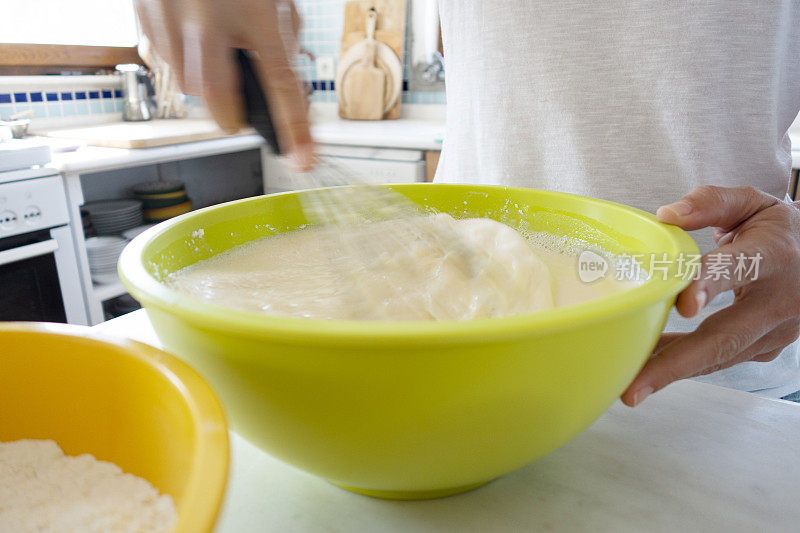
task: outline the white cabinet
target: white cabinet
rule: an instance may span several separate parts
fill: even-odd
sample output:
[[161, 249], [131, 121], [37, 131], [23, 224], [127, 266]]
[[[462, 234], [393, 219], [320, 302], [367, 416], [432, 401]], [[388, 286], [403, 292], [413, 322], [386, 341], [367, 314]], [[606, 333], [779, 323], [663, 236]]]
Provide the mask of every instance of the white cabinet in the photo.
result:
[[[242, 135], [152, 148], [126, 149], [86, 146], [74, 152], [54, 154], [52, 165], [60, 171], [66, 190], [70, 222], [80, 283], [69, 299], [79, 300], [86, 310], [87, 320], [74, 321], [95, 325], [106, 319], [102, 303], [126, 293], [124, 286], [119, 281], [106, 284], [95, 284], [91, 277], [80, 209], [84, 202], [99, 199], [124, 197], [131, 186], [141, 181], [179, 179], [184, 180], [196, 206], [208, 205], [217, 201], [224, 201], [256, 193], [259, 183], [255, 173], [264, 158], [266, 151], [263, 139], [256, 135]], [[221, 156], [225, 154], [233, 155], [212, 160], [197, 160], [210, 156]], [[259, 152], [245, 158], [239, 154], [249, 151]], [[178, 167], [181, 162], [187, 165], [182, 173]], [[227, 172], [232, 176], [224, 181]]]
[[338, 146], [332, 145], [320, 145], [316, 152], [331, 165], [322, 165], [308, 173], [300, 174], [291, 171], [284, 157], [270, 157], [265, 165], [264, 180], [264, 189], [266, 193], [343, 184], [349, 181], [392, 184], [425, 182], [425, 152], [417, 150]]

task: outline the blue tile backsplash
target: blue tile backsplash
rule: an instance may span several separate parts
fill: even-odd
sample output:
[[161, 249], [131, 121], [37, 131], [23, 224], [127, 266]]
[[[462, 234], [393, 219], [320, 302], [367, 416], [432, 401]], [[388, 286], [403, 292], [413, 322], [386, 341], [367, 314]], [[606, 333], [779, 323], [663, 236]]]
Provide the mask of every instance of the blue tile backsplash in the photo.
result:
[[[295, 0], [295, 4], [303, 19], [303, 25], [300, 32], [300, 46], [311, 52], [316, 57], [333, 56], [338, 64], [341, 37], [342, 31], [345, 0]], [[312, 102], [336, 102], [334, 80], [316, 80], [316, 67], [306, 56], [300, 56], [296, 62], [296, 68], [301, 79], [311, 84], [315, 91], [312, 95]], [[402, 99], [404, 103], [445, 104], [445, 95], [444, 91], [430, 92], [409, 92], [406, 81], [404, 81]], [[408, 67], [407, 52], [403, 58], [405, 77], [407, 78]], [[406, 43], [410, 42], [407, 29]]]
[[[27, 111], [32, 111], [35, 118], [55, 118], [86, 114], [119, 113], [122, 109], [122, 92], [117, 89], [110, 88], [97, 91], [89, 90], [51, 92], [42, 90], [34, 90], [23, 92], [4, 92], [0, 85], [0, 119], [6, 119], [15, 114]], [[91, 100], [91, 105], [87, 105], [87, 98]]]

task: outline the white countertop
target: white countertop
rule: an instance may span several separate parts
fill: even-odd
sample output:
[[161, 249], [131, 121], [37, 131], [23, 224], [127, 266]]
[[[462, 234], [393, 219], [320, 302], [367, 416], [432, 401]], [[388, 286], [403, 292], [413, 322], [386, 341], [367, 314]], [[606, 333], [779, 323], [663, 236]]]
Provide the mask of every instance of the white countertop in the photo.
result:
[[[800, 405], [684, 380], [658, 393], [633, 410], [617, 403], [584, 433], [547, 457], [476, 490], [448, 498], [415, 502], [384, 501], [351, 493], [276, 460], [232, 432], [232, 467], [226, 500], [216, 530], [221, 533], [275, 532], [474, 531], [649, 531], [797, 531], [800, 518], [798, 485], [800, 478]], [[108, 333], [159, 345], [145, 312], [138, 311], [95, 327]]]
[[422, 120], [406, 119], [375, 121], [360, 121], [332, 118], [312, 124], [312, 135], [316, 142], [323, 144], [426, 150], [441, 150], [444, 131], [444, 122], [433, 120]]
[[[264, 143], [263, 138], [255, 134], [244, 135], [170, 145], [151, 148], [123, 149], [84, 145], [72, 152], [53, 153], [51, 166], [63, 173], [74, 172], [81, 173], [151, 164], [220, 154], [260, 148]], [[64, 140], [39, 137], [43, 142], [64, 145]]]
[[[260, 148], [266, 143], [259, 135], [250, 134], [200, 141], [183, 143], [151, 148], [122, 149], [84, 145], [72, 152], [53, 153], [51, 166], [60, 172], [74, 172], [83, 173], [193, 158]], [[392, 121], [370, 122], [329, 119], [312, 126], [312, 134], [317, 143], [322, 144], [422, 150], [441, 150], [441, 136], [444, 130], [443, 123], [434, 121], [403, 119]], [[64, 139], [38, 138], [45, 143], [65, 145]]]
[[[320, 104], [312, 108], [312, 135], [319, 144], [424, 150], [441, 150], [441, 137], [444, 132], [444, 110], [438, 106], [410, 106], [405, 117], [397, 120], [371, 121], [359, 121], [338, 119], [335, 106]], [[159, 147], [129, 149], [92, 146], [77, 142], [41, 137], [35, 138], [54, 147], [81, 144], [77, 150], [66, 152], [54, 152], [51, 166], [58, 171], [83, 173], [186, 159], [259, 148], [264, 145], [263, 138], [254, 134], [250, 134], [193, 142], [182, 143]], [[162, 121], [173, 129], [180, 119], [173, 121]], [[96, 125], [105, 126], [110, 124], [105, 122]]]
[[403, 104], [402, 109], [402, 119], [372, 121], [364, 120], [348, 120], [339, 118], [337, 104], [323, 103], [316, 103], [311, 106], [312, 135], [316, 142], [323, 144], [423, 150], [440, 150], [445, 129], [446, 105], [435, 105]]
[[[404, 118], [396, 120], [370, 121], [341, 120], [336, 114], [335, 107], [328, 104], [316, 104], [312, 109], [312, 135], [318, 143], [334, 145], [408, 149], [415, 150], [441, 150], [445, 126], [444, 106], [409, 106]], [[136, 149], [126, 149], [83, 146], [74, 152], [54, 153], [52, 166], [60, 172], [89, 172], [225, 153], [258, 148], [263, 145], [263, 140], [257, 135], [238, 136], [152, 148]], [[789, 133], [792, 143], [792, 168], [800, 168], [800, 130]], [[51, 140], [40, 138], [46, 142], [65, 144], [63, 140]]]

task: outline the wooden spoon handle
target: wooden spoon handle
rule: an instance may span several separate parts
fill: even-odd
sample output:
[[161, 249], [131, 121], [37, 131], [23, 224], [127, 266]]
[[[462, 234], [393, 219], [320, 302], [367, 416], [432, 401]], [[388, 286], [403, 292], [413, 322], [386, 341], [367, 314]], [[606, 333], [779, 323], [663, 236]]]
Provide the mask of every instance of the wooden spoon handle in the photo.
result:
[[374, 7], [369, 10], [367, 15], [366, 34], [366, 39], [374, 42], [374, 36], [376, 28], [377, 22], [377, 13]]

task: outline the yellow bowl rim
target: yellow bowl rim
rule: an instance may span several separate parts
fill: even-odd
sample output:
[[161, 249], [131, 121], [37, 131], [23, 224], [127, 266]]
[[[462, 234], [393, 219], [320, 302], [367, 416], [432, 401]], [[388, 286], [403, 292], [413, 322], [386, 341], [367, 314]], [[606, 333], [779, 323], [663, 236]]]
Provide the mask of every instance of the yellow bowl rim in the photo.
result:
[[[304, 191], [288, 191], [282, 193], [246, 198], [199, 209], [158, 224], [139, 235], [123, 250], [118, 265], [120, 279], [129, 292], [146, 307], [154, 307], [162, 310], [200, 328], [250, 337], [289, 341], [301, 341], [307, 344], [347, 343], [356, 345], [376, 342], [400, 346], [421, 343], [454, 344], [508, 340], [540, 332], [544, 334], [568, 328], [575, 323], [587, 324], [676, 296], [691, 280], [680, 278], [654, 279], [632, 289], [587, 302], [536, 313], [462, 321], [370, 321], [313, 319], [275, 316], [210, 304], [171, 289], [148, 272], [142, 258], [146, 247], [154, 238], [186, 220], [216, 209], [241, 203], [261, 201], [265, 198], [292, 195]], [[675, 253], [698, 254], [697, 245], [688, 233], [676, 226], [660, 223], [653, 214], [615, 202], [566, 193], [523, 188], [483, 185], [445, 184], [449, 187], [463, 187], [473, 189], [536, 192], [545, 196], [576, 198], [591, 204], [632, 214], [657, 226], [671, 238]], [[406, 188], [438, 185], [417, 183], [387, 186], [401, 191]]]
[[192, 463], [191, 472], [186, 484], [187, 493], [178, 509], [178, 520], [174, 532], [212, 531], [221, 507], [227, 485], [230, 453], [227, 424], [222, 405], [208, 382], [187, 364], [167, 352], [134, 340], [117, 338], [94, 330], [90, 327], [56, 323], [8, 322], [0, 324], [0, 334], [12, 332], [32, 333], [86, 339], [121, 348], [129, 356], [142, 362], [167, 379], [186, 401], [200, 434]]

